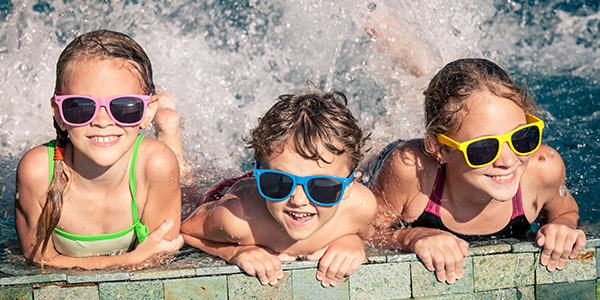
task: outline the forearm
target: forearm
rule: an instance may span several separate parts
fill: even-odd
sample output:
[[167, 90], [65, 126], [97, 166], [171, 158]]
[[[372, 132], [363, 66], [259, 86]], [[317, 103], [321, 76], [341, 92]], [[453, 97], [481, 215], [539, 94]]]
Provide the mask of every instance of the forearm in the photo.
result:
[[216, 242], [183, 233], [182, 234], [185, 242], [194, 247], [198, 248], [207, 253], [212, 255], [217, 256], [231, 263], [234, 257], [238, 251], [241, 246], [236, 244]]
[[[44, 265], [60, 268], [71, 268], [76, 267], [84, 269], [104, 269], [112, 267], [117, 267], [140, 264], [146, 260], [129, 252], [121, 255], [109, 256], [72, 257], [58, 254], [52, 257], [44, 259]], [[39, 263], [39, 258], [34, 260]]]

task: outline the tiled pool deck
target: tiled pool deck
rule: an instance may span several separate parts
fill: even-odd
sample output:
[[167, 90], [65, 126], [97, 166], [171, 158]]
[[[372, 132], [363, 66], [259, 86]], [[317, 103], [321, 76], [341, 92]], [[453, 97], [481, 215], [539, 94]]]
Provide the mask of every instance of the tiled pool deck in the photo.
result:
[[435, 275], [427, 270], [414, 254], [387, 252], [369, 249], [366, 261], [355, 274], [345, 279], [336, 287], [323, 288], [316, 279], [316, 262], [299, 261], [284, 265], [285, 277], [275, 286], [262, 286], [256, 278], [244, 274], [239, 268], [186, 247], [174, 261], [160, 267], [132, 272], [118, 271], [85, 271], [52, 269], [46, 274], [41, 274], [39, 267], [12, 263], [0, 263], [0, 299], [187, 299], [430, 299], [600, 299], [600, 266], [595, 256], [600, 247], [600, 238], [588, 238], [586, 247], [579, 258], [570, 261], [564, 269], [549, 273], [539, 263], [539, 248], [528, 241], [504, 240], [473, 245], [464, 263], [464, 277], [451, 285], [436, 281]]

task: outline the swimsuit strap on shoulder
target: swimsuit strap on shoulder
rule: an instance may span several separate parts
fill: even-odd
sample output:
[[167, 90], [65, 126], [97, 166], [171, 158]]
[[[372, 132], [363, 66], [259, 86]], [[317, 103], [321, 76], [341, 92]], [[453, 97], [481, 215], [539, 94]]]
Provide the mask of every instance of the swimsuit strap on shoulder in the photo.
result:
[[130, 172], [129, 183], [132, 199], [131, 205], [132, 209], [132, 216], [134, 224], [133, 225], [135, 229], [139, 243], [143, 242], [149, 233], [149, 229], [146, 225], [142, 224], [139, 218], [135, 196], [136, 192], [136, 166], [138, 154], [139, 147], [144, 136], [140, 134], [137, 138], [135, 143], [131, 160], [130, 168]]
[[53, 178], [54, 166], [55, 165], [54, 160], [54, 156], [56, 144], [56, 140], [53, 140], [48, 143], [48, 149], [49, 169], [49, 182], [51, 183]]

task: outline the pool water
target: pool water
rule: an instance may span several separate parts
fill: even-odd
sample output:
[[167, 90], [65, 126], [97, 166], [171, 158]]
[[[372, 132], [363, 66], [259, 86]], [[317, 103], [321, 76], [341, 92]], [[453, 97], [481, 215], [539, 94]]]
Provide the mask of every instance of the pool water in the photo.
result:
[[[580, 206], [581, 220], [591, 228], [598, 223], [599, 164], [600, 102], [600, 14], [598, 1], [490, 1], [475, 4], [471, 1], [420, 0], [402, 4], [397, 1], [332, 1], [306, 0], [287, 3], [280, 1], [173, 1], [4, 1], [0, 2], [0, 185], [0, 249], [18, 249], [13, 216], [14, 180], [16, 164], [26, 150], [54, 138], [49, 101], [53, 90], [56, 59], [67, 43], [83, 32], [104, 28], [125, 32], [135, 38], [147, 51], [152, 61], [157, 86], [174, 93], [178, 109], [184, 119], [185, 156], [198, 170], [199, 185], [205, 187], [224, 177], [238, 174], [250, 168], [251, 155], [242, 140], [279, 94], [302, 92], [308, 79], [327, 90], [342, 90], [349, 98], [349, 106], [363, 127], [372, 133], [369, 146], [373, 154], [395, 139], [420, 137], [423, 133], [422, 92], [432, 75], [447, 62], [464, 57], [486, 57], [508, 69], [519, 82], [526, 84], [545, 112], [544, 142], [558, 150], [567, 166], [567, 184]], [[404, 41], [422, 55], [423, 76], [418, 78], [393, 61], [394, 53], [366, 34], [365, 27], [374, 26]]]

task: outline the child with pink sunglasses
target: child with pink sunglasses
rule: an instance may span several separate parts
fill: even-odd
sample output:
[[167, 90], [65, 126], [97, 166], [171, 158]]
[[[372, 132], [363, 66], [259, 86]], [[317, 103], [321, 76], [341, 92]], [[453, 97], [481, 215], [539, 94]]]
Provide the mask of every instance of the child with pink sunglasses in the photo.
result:
[[425, 92], [425, 139], [401, 141], [391, 145], [380, 156], [381, 166], [376, 173], [371, 186], [378, 201], [379, 208], [375, 224], [377, 232], [374, 238], [375, 246], [402, 249], [416, 253], [428, 269], [435, 272], [439, 281], [451, 283], [463, 276], [463, 260], [468, 254], [468, 241], [513, 237], [523, 237], [530, 233], [531, 223], [541, 216], [541, 227], [535, 236], [536, 244], [543, 248], [539, 261], [550, 271], [563, 268], [569, 259], [575, 258], [585, 246], [586, 240], [583, 231], [577, 228], [578, 206], [566, 186], [564, 164], [559, 154], [552, 148], [541, 143], [544, 122], [534, 114], [538, 110], [524, 88], [516, 84], [507, 72], [489, 60], [472, 58], [454, 61], [448, 64], [434, 76]]
[[24, 256], [38, 263], [62, 268], [78, 267], [88, 269], [141, 264], [158, 253], [175, 251], [183, 245], [183, 237], [179, 235], [181, 203], [180, 198], [178, 161], [173, 152], [162, 143], [139, 134], [152, 120], [157, 108], [157, 97], [153, 83], [151, 63], [141, 46], [128, 36], [117, 32], [102, 30], [84, 34], [73, 41], [62, 51], [57, 66], [57, 79], [51, 103], [57, 137], [50, 143], [33, 148], [24, 155], [17, 168], [17, 193], [15, 197], [15, 221], [19, 239]]

